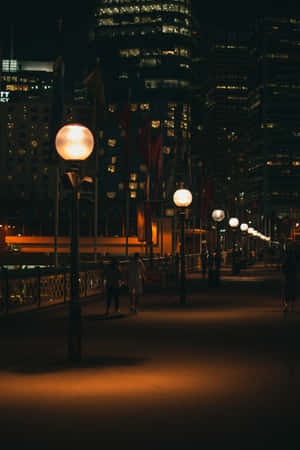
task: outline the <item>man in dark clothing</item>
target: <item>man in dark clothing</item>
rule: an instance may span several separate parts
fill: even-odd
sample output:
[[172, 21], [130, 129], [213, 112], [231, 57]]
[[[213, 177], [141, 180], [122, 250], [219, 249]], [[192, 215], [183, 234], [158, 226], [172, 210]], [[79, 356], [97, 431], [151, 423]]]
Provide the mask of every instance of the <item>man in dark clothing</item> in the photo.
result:
[[104, 275], [106, 284], [106, 314], [108, 314], [110, 309], [111, 300], [114, 298], [115, 304], [115, 312], [120, 312], [119, 306], [119, 302], [120, 288], [122, 280], [122, 276], [118, 260], [113, 258], [111, 262], [108, 266], [106, 270]]

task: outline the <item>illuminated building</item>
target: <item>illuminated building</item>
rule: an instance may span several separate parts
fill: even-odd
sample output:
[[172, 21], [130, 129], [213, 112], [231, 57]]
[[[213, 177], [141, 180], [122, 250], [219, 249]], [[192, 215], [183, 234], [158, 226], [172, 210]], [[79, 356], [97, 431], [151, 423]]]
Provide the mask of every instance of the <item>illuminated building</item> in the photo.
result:
[[[95, 14], [94, 53], [101, 58], [108, 108], [108, 117], [103, 139], [104, 167], [110, 166], [105, 178], [104, 183], [110, 183], [106, 176], [110, 175], [115, 179], [113, 188], [109, 188], [106, 192], [117, 192], [116, 199], [120, 194], [117, 188], [120, 181], [121, 162], [119, 156], [121, 151], [120, 130], [112, 125], [113, 119], [120, 111], [121, 105], [130, 98], [133, 136], [137, 134], [138, 130], [146, 116], [150, 114], [152, 126], [152, 136], [156, 136], [161, 130], [163, 134], [164, 164], [164, 179], [161, 195], [167, 201], [174, 190], [175, 181], [183, 180], [188, 174], [190, 157], [191, 119], [190, 89], [191, 85], [191, 0], [139, 1], [110, 1], [102, 0], [98, 4]], [[143, 183], [146, 175], [140, 167], [142, 162], [136, 148], [134, 138], [132, 138], [132, 153], [130, 161], [132, 172], [137, 174], [137, 183]], [[143, 188], [132, 192], [132, 199], [143, 199]], [[109, 148], [108, 139], [116, 139], [116, 145]], [[111, 156], [117, 157], [117, 165], [112, 164], [110, 160]]]
[[27, 100], [43, 96], [47, 96], [52, 87], [53, 62], [45, 61], [26, 61], [14, 59], [3, 59], [0, 61], [1, 65], [0, 90], [0, 102], [5, 102], [19, 98], [21, 95], [25, 95]]
[[1, 148], [0, 180], [1, 186], [1, 220], [16, 227], [16, 231], [21, 232], [34, 232], [39, 233], [42, 227], [45, 232], [49, 225], [50, 217], [53, 213], [53, 203], [51, 191], [51, 171], [49, 167], [49, 139], [48, 135], [51, 104], [53, 62], [23, 61], [15, 59], [2, 59], [1, 64], [0, 94]]

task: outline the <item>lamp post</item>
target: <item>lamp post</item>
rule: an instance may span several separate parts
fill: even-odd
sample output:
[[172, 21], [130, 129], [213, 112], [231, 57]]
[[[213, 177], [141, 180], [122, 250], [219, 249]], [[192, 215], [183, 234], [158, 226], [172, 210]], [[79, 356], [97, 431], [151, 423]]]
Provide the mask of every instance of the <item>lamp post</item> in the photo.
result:
[[187, 189], [181, 188], [176, 190], [173, 196], [173, 200], [175, 205], [179, 208], [181, 230], [180, 247], [181, 274], [180, 285], [180, 303], [185, 306], [186, 303], [186, 296], [185, 273], [185, 233], [184, 229], [185, 221], [185, 211], [187, 207], [189, 207], [192, 202], [192, 193]]
[[79, 163], [89, 157], [93, 150], [94, 146], [94, 137], [89, 129], [79, 124], [70, 124], [62, 127], [56, 135], [55, 144], [58, 154], [65, 160], [70, 162], [70, 170], [66, 172], [72, 185], [72, 221], [71, 244], [71, 287], [69, 307], [68, 342], [68, 354], [70, 362], [77, 362], [81, 361], [82, 353], [81, 345], [82, 337], [81, 312], [79, 280], [79, 211], [78, 207], [79, 193], [79, 184], [86, 179], [81, 179], [80, 172]]
[[215, 281], [217, 286], [219, 284], [220, 276], [220, 270], [221, 256], [220, 251], [221, 253], [220, 244], [220, 234], [219, 230], [220, 222], [221, 222], [225, 219], [225, 214], [224, 210], [220, 209], [214, 209], [212, 213], [212, 217], [216, 224], [216, 250], [215, 269], [216, 271], [215, 276], [216, 274]]
[[247, 263], [248, 253], [247, 244], [248, 228], [248, 224], [246, 223], [242, 223], [240, 226], [240, 230], [242, 234], [242, 267], [245, 268], [247, 267]]
[[241, 271], [240, 270], [236, 248], [237, 239], [236, 235], [238, 226], [239, 226], [239, 219], [235, 217], [231, 217], [229, 220], [229, 225], [232, 229], [233, 233], [232, 246], [232, 273], [233, 275], [237, 274]]

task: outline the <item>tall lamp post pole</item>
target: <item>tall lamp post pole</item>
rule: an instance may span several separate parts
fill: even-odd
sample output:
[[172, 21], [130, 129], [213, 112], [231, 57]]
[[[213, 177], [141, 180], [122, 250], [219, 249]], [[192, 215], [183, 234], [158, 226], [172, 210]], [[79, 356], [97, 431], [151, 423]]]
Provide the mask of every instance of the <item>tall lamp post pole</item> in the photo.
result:
[[237, 239], [236, 232], [237, 234], [237, 229], [239, 225], [239, 219], [235, 217], [231, 217], [229, 220], [229, 225], [232, 229], [233, 233], [232, 246], [232, 273], [233, 275], [238, 274], [240, 270], [239, 266], [238, 257], [236, 249]]
[[246, 268], [247, 266], [247, 261], [248, 255], [247, 244], [248, 228], [249, 228], [247, 223], [243, 223], [240, 225], [240, 229], [242, 234], [242, 242], [243, 260], [243, 268]]
[[180, 222], [180, 265], [181, 269], [180, 286], [180, 304], [185, 306], [186, 302], [186, 291], [185, 256], [185, 211], [187, 207], [189, 207], [192, 202], [192, 196], [191, 192], [187, 189], [181, 188], [176, 191], [173, 196], [173, 200], [175, 205], [179, 208]]
[[224, 210], [220, 209], [214, 209], [212, 213], [212, 219], [215, 221], [216, 225], [216, 249], [215, 272], [216, 278], [215, 276], [215, 281], [218, 286], [220, 279], [220, 270], [221, 258], [220, 237], [220, 232], [219, 227], [220, 229], [220, 222], [224, 221], [225, 215], [225, 214]]
[[61, 128], [57, 133], [55, 143], [58, 154], [65, 160], [70, 162], [70, 170], [66, 171], [72, 186], [72, 222], [71, 245], [71, 277], [70, 281], [71, 287], [70, 292], [69, 313], [68, 336], [68, 357], [71, 362], [80, 362], [82, 357], [82, 334], [81, 313], [79, 275], [79, 210], [78, 206], [79, 194], [79, 186], [82, 181], [90, 181], [88, 177], [81, 179], [80, 174], [79, 163], [89, 157], [93, 150], [94, 146], [94, 139], [91, 131], [87, 128], [79, 124], [70, 124]]

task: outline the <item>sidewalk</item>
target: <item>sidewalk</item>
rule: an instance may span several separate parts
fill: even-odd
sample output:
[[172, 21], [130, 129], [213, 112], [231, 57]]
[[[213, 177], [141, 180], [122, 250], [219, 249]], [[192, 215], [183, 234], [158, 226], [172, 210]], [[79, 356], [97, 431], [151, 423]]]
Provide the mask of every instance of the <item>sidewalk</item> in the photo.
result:
[[136, 315], [128, 314], [128, 296], [123, 294], [121, 302], [122, 316], [103, 317], [105, 306], [103, 300], [85, 303], [83, 307], [83, 362], [77, 366], [70, 365], [66, 360], [67, 308], [60, 308], [12, 317], [0, 322], [0, 382], [1, 386], [0, 429], [3, 448], [13, 445], [56, 450], [69, 449], [154, 449], [158, 448], [185, 449], [205, 448], [210, 449], [230, 448], [234, 450], [293, 450], [299, 448], [298, 415], [300, 389], [298, 377], [300, 368], [299, 346], [300, 328], [300, 313], [282, 314], [276, 291], [276, 276], [273, 290], [255, 281], [245, 285], [229, 279], [219, 288], [209, 289], [193, 274], [188, 280], [187, 306], [179, 306], [178, 291], [164, 291], [145, 294], [142, 300], [142, 311]]

